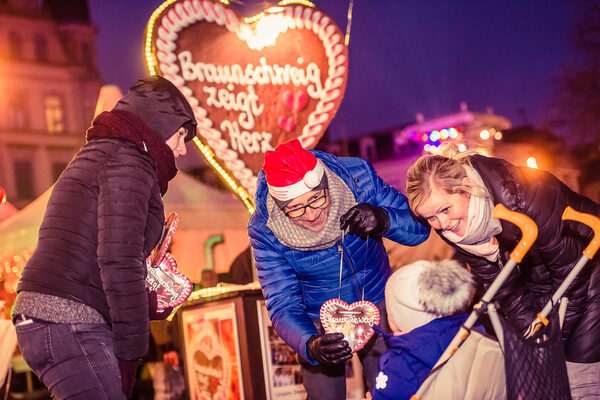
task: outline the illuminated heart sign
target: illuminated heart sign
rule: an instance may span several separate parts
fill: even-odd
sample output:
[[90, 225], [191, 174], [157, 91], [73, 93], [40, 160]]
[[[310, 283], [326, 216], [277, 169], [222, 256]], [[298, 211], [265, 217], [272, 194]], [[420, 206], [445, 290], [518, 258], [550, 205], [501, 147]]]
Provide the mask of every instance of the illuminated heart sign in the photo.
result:
[[315, 8], [286, 1], [250, 19], [242, 19], [233, 8], [216, 0], [171, 0], [164, 3], [152, 16], [147, 27], [146, 55], [150, 73], [161, 75], [170, 80], [185, 94], [193, 108], [198, 122], [199, 146], [214, 168], [235, 188], [240, 185], [253, 195], [256, 187], [257, 176], [263, 165], [265, 152], [288, 140], [298, 137], [305, 148], [313, 148], [325, 131], [340, 105], [345, 89], [347, 77], [347, 49], [343, 42], [343, 33], [329, 17]]

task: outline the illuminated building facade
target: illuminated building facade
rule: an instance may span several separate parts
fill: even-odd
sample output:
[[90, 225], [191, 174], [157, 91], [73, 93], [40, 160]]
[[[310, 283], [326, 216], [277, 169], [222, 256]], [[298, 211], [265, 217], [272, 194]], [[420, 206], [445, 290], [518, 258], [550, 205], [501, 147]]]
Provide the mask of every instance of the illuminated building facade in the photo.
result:
[[90, 20], [86, 0], [44, 0], [41, 4], [36, 0], [0, 0], [0, 185], [6, 190], [8, 201], [20, 208], [38, 196], [51, 186], [84, 142], [84, 133], [90, 124], [102, 82], [96, 64], [95, 38], [97, 30]]
[[435, 154], [443, 143], [453, 141], [459, 146], [459, 150], [478, 150], [486, 154], [493, 155], [495, 146], [502, 140], [502, 133], [511, 127], [510, 121], [505, 117], [494, 114], [491, 109], [484, 113], [469, 111], [467, 107], [463, 102], [458, 112], [426, 120], [418, 113], [416, 123], [378, 132], [370, 133], [350, 140], [346, 143], [338, 142], [326, 142], [320, 143], [317, 148], [336, 155], [345, 155], [358, 156], [371, 162], [382, 179], [400, 191], [405, 192], [405, 179], [407, 170], [420, 156], [429, 152]]

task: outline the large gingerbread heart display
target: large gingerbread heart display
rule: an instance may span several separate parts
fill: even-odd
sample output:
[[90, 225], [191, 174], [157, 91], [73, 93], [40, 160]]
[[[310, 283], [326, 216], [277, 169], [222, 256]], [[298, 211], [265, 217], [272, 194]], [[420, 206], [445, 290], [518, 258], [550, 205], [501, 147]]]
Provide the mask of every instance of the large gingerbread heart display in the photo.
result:
[[244, 19], [230, 6], [216, 0], [168, 0], [151, 17], [146, 30], [146, 54], [149, 73], [161, 75], [170, 80], [185, 94], [193, 108], [198, 122], [199, 140], [214, 153], [217, 162], [212, 164], [222, 175], [224, 169], [232, 179], [254, 196], [258, 172], [262, 169], [265, 151], [298, 136], [305, 148], [313, 148], [325, 131], [340, 105], [345, 90], [347, 77], [347, 49], [343, 42], [343, 34], [331, 18], [315, 8], [286, 1], [254, 18]]
[[334, 333], [339, 332], [344, 334], [344, 338], [348, 343], [353, 352], [358, 351], [367, 343], [374, 333], [373, 326], [379, 323], [380, 319], [380, 314], [378, 309], [373, 303], [366, 301], [359, 301], [349, 305], [345, 302], [339, 299], [330, 299], [321, 306], [320, 313], [320, 319], [326, 333]]

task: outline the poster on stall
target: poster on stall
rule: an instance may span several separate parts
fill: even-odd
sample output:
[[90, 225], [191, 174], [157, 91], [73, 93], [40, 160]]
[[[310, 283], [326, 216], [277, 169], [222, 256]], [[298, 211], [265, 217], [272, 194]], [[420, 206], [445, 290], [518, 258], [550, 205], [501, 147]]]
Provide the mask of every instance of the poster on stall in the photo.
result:
[[182, 309], [181, 313], [182, 329], [185, 346], [185, 365], [187, 384], [191, 400], [244, 400], [237, 326], [235, 316], [235, 303], [226, 304], [206, 305], [202, 307]]
[[[264, 301], [260, 299], [257, 303], [260, 336], [261, 342], [263, 367], [266, 391], [268, 400], [304, 400], [307, 396], [302, 383], [302, 378], [296, 354], [279, 336], [272, 325]], [[355, 354], [351, 361], [346, 364], [346, 400], [359, 400], [364, 398], [363, 391], [361, 363]]]

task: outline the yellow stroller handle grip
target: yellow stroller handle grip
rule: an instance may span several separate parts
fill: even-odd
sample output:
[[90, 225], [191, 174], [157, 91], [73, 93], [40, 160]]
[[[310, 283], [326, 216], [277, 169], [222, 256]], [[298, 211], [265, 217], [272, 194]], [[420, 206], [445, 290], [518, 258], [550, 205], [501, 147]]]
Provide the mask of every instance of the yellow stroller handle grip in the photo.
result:
[[593, 230], [594, 234], [593, 238], [587, 247], [584, 249], [583, 254], [585, 256], [589, 259], [592, 259], [600, 247], [600, 218], [593, 215], [579, 212], [575, 210], [571, 207], [567, 206], [564, 211], [562, 215], [562, 220], [572, 220], [580, 222], [588, 226]]
[[538, 232], [537, 226], [533, 220], [524, 214], [508, 210], [504, 205], [499, 203], [495, 207], [492, 213], [492, 217], [495, 218], [507, 220], [520, 228], [522, 232], [522, 238], [514, 249], [510, 254], [510, 258], [517, 263], [521, 262], [524, 256], [533, 244], [537, 238]]

